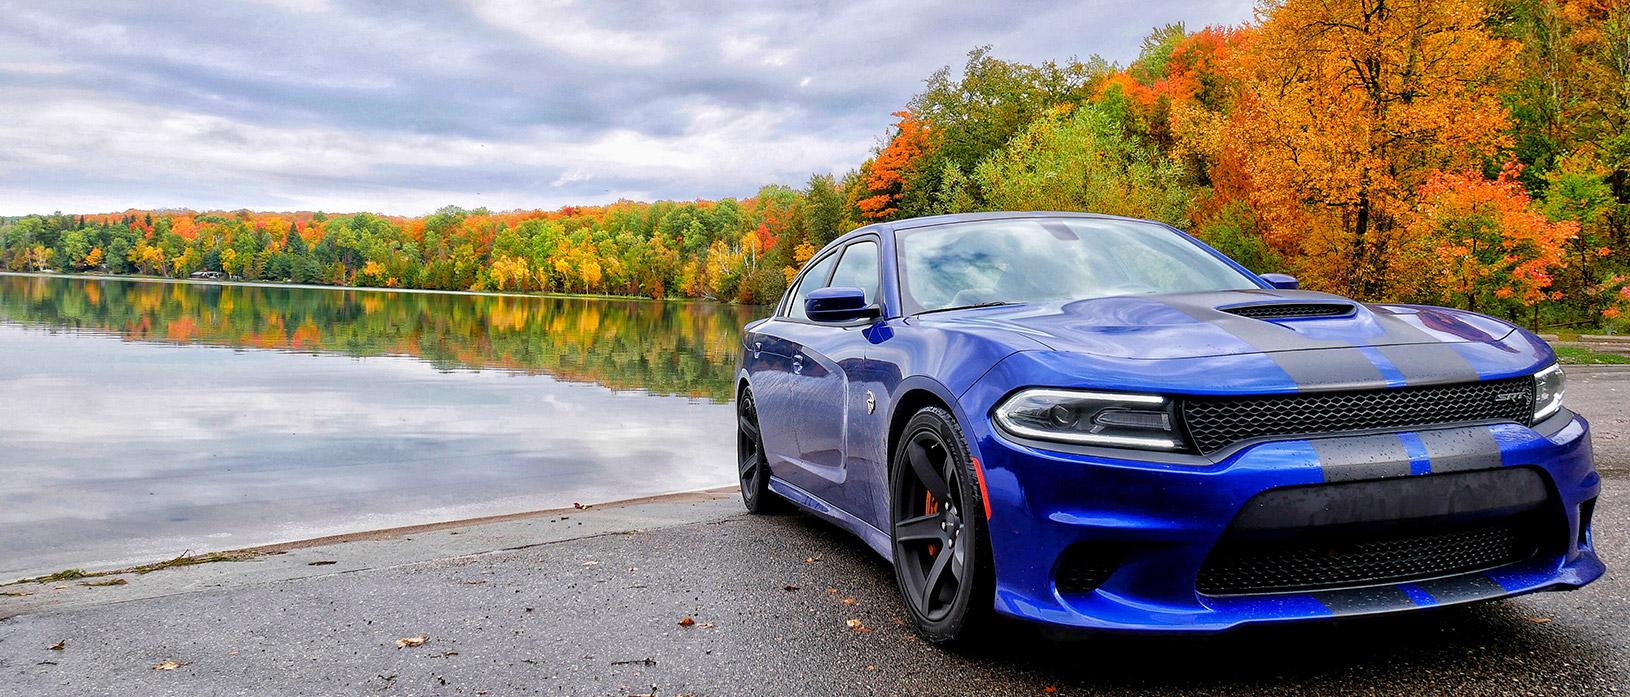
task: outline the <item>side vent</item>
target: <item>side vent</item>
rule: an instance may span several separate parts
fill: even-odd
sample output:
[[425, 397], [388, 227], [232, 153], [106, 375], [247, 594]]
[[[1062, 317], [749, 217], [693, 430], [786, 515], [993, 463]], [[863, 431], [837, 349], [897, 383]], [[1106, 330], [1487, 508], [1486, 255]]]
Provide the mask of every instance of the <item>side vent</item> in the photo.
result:
[[1294, 318], [1329, 317], [1349, 315], [1357, 309], [1351, 303], [1299, 303], [1275, 302], [1217, 308], [1221, 311], [1243, 317], [1266, 320]]
[[1120, 565], [1127, 552], [1123, 545], [1111, 542], [1090, 541], [1074, 544], [1062, 554], [1055, 573], [1055, 585], [1061, 594], [1083, 594], [1092, 592], [1105, 582]]

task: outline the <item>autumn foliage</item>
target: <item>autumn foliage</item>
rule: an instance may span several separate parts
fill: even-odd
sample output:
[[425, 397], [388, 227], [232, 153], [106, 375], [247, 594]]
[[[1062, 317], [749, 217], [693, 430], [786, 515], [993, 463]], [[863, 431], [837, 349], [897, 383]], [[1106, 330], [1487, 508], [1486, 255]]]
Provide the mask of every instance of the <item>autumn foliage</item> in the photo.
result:
[[898, 119], [895, 125], [895, 133], [888, 145], [880, 150], [867, 168], [864, 180], [871, 195], [859, 201], [858, 206], [863, 216], [868, 219], [888, 219], [899, 213], [898, 205], [907, 176], [928, 145], [929, 132], [925, 125], [907, 110], [892, 114]]
[[1475, 168], [1509, 144], [1499, 90], [1509, 78], [1516, 45], [1493, 37], [1486, 26], [1487, 9], [1475, 0], [1289, 0], [1276, 7], [1230, 67], [1240, 81], [1240, 98], [1225, 135], [1236, 143], [1255, 187], [1251, 197], [1275, 247], [1311, 259], [1301, 270], [1310, 285], [1370, 300], [1397, 297], [1408, 283], [1393, 262], [1404, 243], [1401, 237], [1415, 194], [1435, 171]]
[[988, 46], [972, 50], [960, 70], [937, 70], [894, 118], [873, 156], [845, 175], [814, 175], [800, 188], [770, 184], [749, 198], [500, 212], [450, 208], [417, 218], [297, 213], [154, 211], [0, 219], [0, 264], [15, 269], [184, 275], [203, 268], [249, 278], [332, 284], [697, 297], [758, 303], [777, 299], [800, 266], [837, 235], [864, 224], [932, 214], [1013, 209], [1082, 210], [1160, 220], [1188, 231], [1254, 270], [1295, 273], [1306, 287], [1372, 300], [1444, 303], [1490, 312], [1531, 324], [1624, 328], [1630, 293], [1630, 4], [1617, 0], [1261, 0], [1253, 23], [1227, 27], [1159, 26], [1147, 36], [1136, 59], [1123, 66], [1098, 58], [1029, 64], [1000, 60]]
[[1492, 181], [1474, 171], [1434, 174], [1421, 189], [1418, 208], [1413, 212], [1407, 228], [1410, 239], [1432, 253], [1410, 265], [1427, 270], [1417, 294], [1436, 292], [1440, 302], [1481, 311], [1512, 315], [1517, 306], [1531, 306], [1546, 299], [1560, 299], [1560, 291], [1553, 289], [1552, 271], [1561, 265], [1567, 243], [1577, 236], [1578, 224], [1571, 221], [1551, 222], [1540, 212], [1516, 178], [1522, 168], [1510, 164]]

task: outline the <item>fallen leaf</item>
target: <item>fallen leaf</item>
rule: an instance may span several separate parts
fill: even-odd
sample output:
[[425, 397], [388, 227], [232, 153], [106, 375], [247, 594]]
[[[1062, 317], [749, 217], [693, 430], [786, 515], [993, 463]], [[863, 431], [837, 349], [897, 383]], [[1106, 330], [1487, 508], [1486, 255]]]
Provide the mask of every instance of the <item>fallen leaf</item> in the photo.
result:
[[228, 655], [234, 656], [239, 655], [239, 651], [233, 651], [228, 653]]
[[821, 561], [820, 557], [809, 557], [804, 560], [805, 563], [813, 563]]
[[857, 602], [855, 598], [844, 598], [839, 601], [844, 604], [854, 604]]
[[573, 505], [575, 509], [580, 510], [587, 510], [592, 508], [592, 504], [587, 505], [575, 502], [574, 501]]
[[581, 566], [585, 566], [584, 567], [597, 565], [601, 562], [595, 561], [582, 562]]
[[313, 566], [319, 566], [332, 565], [337, 564], [337, 560], [319, 560], [317, 561], [313, 561], [308, 563], [308, 565]]
[[177, 662], [172, 660], [168, 660], [164, 662], [151, 667], [155, 670], [172, 671], [180, 667], [191, 664], [191, 662]]
[[678, 622], [679, 626], [688, 627], [695, 625], [695, 620], [690, 617], [685, 617]]
[[846, 621], [847, 626], [853, 628], [857, 628], [862, 626], [862, 621], [858, 619], [850, 619]]
[[48, 648], [50, 650], [57, 651], [61, 651], [65, 650], [65, 640], [63, 640], [54, 645]]
[[419, 635], [419, 636], [397, 639], [396, 644], [399, 648], [420, 646], [426, 642], [428, 638], [426, 635]]
[[1044, 693], [1049, 693], [1047, 694], [1055, 693], [1059, 690], [1055, 687], [1050, 686], [1043, 689]]
[[1554, 618], [1547, 617], [1543, 618], [1531, 617], [1532, 618], [1527, 618], [1529, 621], [1537, 623], [1546, 623], [1550, 622]]
[[831, 588], [829, 588], [825, 590], [830, 594], [836, 594], [838, 590]]
[[784, 591], [790, 592], [794, 592], [800, 589], [800, 586], [790, 585], [784, 586]]

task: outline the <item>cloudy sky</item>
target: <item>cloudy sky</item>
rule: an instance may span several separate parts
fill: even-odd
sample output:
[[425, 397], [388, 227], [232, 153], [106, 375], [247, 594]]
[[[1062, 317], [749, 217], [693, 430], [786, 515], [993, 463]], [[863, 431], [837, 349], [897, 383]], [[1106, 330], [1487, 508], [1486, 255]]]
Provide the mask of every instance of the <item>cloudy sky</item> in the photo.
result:
[[969, 48], [990, 43], [1000, 58], [1033, 61], [1099, 54], [1124, 64], [1151, 27], [1177, 20], [1194, 27], [1249, 20], [1251, 0], [1093, 0], [1069, 2], [694, 0], [667, 2], [596, 0], [224, 0], [178, 1], [0, 0], [0, 215], [156, 208], [366, 211], [416, 216], [446, 204], [507, 210], [636, 200], [746, 197], [764, 183], [800, 184], [813, 172], [845, 171], [863, 161], [898, 110], [936, 68], [960, 64]]

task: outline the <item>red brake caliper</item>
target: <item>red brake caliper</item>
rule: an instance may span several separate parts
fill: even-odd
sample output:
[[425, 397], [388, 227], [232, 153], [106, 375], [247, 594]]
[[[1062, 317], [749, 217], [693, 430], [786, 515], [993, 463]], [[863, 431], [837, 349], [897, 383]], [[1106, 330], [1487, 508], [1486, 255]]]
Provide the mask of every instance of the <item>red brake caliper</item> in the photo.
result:
[[[939, 512], [939, 505], [937, 501], [931, 493], [925, 493], [925, 515], [931, 515]], [[936, 545], [931, 544], [927, 546], [931, 557], [937, 556], [940, 548]]]

